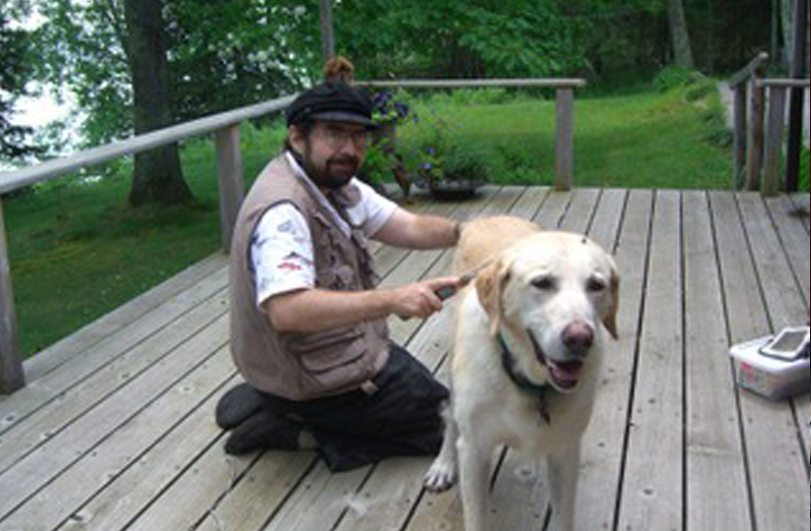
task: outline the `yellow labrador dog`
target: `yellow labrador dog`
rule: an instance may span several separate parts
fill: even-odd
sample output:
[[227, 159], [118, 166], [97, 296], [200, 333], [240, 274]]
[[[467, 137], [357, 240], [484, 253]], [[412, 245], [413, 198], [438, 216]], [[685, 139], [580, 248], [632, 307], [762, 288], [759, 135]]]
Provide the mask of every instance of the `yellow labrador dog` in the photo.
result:
[[615, 320], [618, 304], [619, 275], [610, 255], [583, 235], [553, 231], [541, 231], [536, 225], [519, 218], [501, 216], [477, 220], [465, 225], [453, 265], [457, 275], [482, 266], [474, 282], [459, 292], [451, 370], [452, 399], [448, 409], [444, 445], [425, 477], [425, 486], [437, 492], [451, 487], [459, 473], [466, 531], [485, 531], [490, 462], [495, 449], [504, 444], [531, 457], [547, 457], [554, 531], [572, 531], [581, 437], [589, 421], [593, 407], [603, 353], [602, 324], [614, 338], [617, 334]]

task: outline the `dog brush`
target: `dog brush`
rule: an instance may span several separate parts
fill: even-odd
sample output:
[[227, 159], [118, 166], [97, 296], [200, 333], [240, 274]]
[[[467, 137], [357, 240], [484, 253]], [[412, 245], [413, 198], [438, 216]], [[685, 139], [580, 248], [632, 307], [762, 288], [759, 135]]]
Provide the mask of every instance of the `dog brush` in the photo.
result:
[[456, 294], [458, 290], [466, 286], [475, 279], [479, 272], [487, 266], [491, 262], [489, 260], [476, 267], [460, 276], [458, 284], [454, 286], [450, 285], [444, 286], [436, 290], [435, 293], [439, 299], [443, 301], [451, 297]]
[[[478, 273], [488, 265], [489, 265], [492, 260], [487, 260], [485, 262], [460, 276], [457, 285], [446, 285], [434, 291], [438, 298], [443, 301], [455, 295], [458, 291], [460, 289], [466, 286], [475, 279]], [[399, 318], [404, 321], [408, 321], [411, 317], [401, 317]]]

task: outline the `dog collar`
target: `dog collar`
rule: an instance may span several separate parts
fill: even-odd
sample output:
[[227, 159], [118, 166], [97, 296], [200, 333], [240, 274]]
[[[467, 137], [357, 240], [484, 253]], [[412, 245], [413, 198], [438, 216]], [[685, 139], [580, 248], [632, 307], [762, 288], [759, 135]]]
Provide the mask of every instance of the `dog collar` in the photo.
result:
[[537, 396], [539, 412], [540, 416], [545, 420], [547, 424], [551, 423], [551, 419], [548, 410], [547, 397], [546, 392], [551, 389], [551, 385], [539, 385], [531, 381], [524, 375], [515, 371], [515, 358], [507, 346], [501, 334], [498, 334], [498, 341], [500, 346], [502, 366], [510, 379], [518, 388], [526, 393]]

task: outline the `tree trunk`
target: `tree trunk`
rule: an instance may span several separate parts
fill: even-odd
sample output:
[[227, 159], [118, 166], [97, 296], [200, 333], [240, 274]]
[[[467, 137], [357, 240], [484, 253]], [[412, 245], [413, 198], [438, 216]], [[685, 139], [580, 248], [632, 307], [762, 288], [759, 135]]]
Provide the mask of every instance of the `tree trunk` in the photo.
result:
[[708, 2], [707, 7], [707, 17], [706, 36], [707, 44], [706, 61], [703, 69], [707, 72], [715, 72], [716, 58], [716, 45], [715, 18], [715, 10], [713, 2]]
[[781, 26], [784, 46], [782, 55], [776, 55], [772, 56], [774, 61], [778, 61], [786, 69], [790, 68], [792, 54], [794, 47], [793, 18], [794, 6], [794, 0], [780, 0], [780, 12]]
[[[173, 122], [170, 107], [167, 66], [167, 48], [162, 15], [163, 0], [124, 0], [124, 7], [128, 39], [127, 53], [131, 75], [134, 101], [134, 126], [136, 135], [141, 134], [168, 126]], [[136, 154], [134, 164], [133, 182], [129, 197], [130, 205], [137, 206], [150, 203], [167, 205], [183, 203], [191, 199], [192, 193], [184, 180], [177, 143]]]
[[679, 66], [690, 68], [694, 68], [694, 63], [690, 41], [684, 9], [683, 0], [668, 0], [668, 22], [672, 44], [675, 64]]
[[320, 20], [322, 40], [322, 49], [324, 64], [335, 55], [335, 44], [334, 27], [332, 11], [332, 0], [320, 0]]

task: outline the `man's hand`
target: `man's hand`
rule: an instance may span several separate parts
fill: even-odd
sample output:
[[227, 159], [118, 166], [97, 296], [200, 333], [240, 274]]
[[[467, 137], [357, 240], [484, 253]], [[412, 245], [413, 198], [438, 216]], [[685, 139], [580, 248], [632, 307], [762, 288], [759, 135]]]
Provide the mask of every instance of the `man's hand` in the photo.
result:
[[274, 328], [280, 331], [306, 333], [316, 332], [353, 324], [366, 320], [382, 318], [395, 314], [404, 319], [412, 317], [426, 318], [443, 308], [442, 299], [434, 292], [444, 287], [459, 288], [459, 277], [440, 277], [394, 288], [385, 288], [354, 292], [345, 292], [316, 289], [303, 289], [271, 297], [263, 306]]
[[392, 312], [405, 320], [412, 317], [424, 319], [443, 309], [443, 301], [437, 293], [441, 288], [450, 287], [455, 289], [459, 287], [459, 277], [439, 277], [391, 289], [393, 297], [392, 302]]

